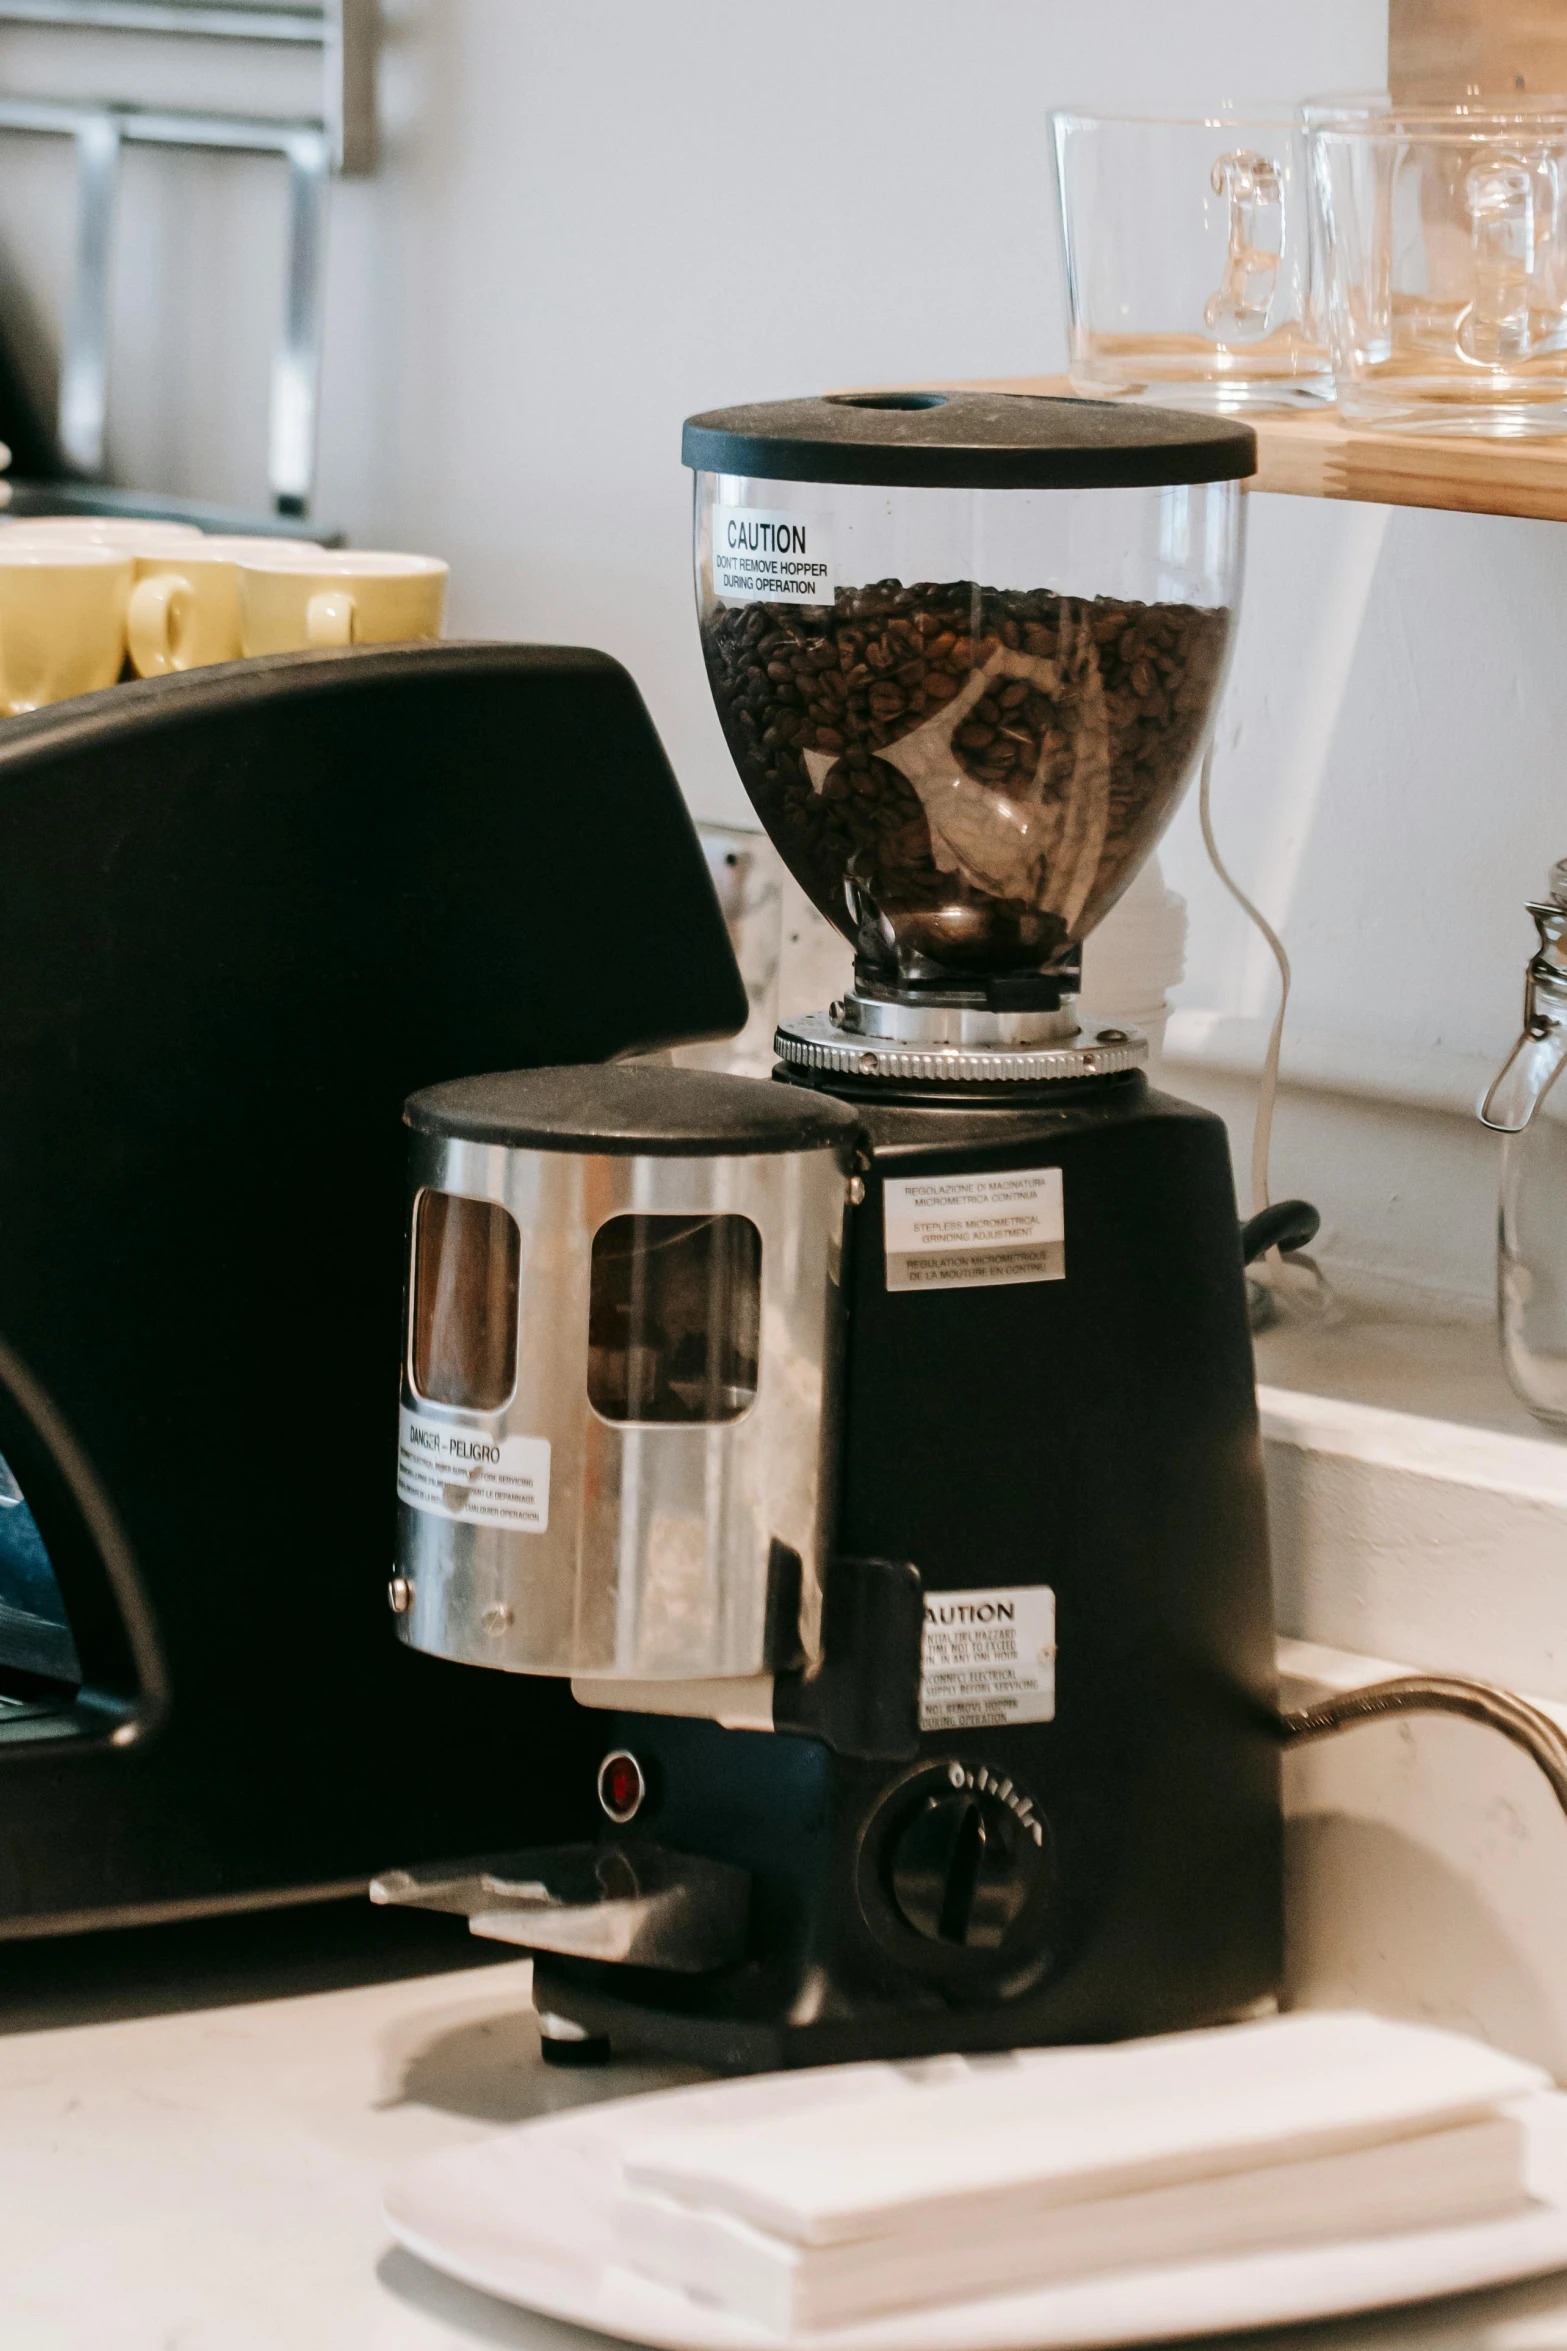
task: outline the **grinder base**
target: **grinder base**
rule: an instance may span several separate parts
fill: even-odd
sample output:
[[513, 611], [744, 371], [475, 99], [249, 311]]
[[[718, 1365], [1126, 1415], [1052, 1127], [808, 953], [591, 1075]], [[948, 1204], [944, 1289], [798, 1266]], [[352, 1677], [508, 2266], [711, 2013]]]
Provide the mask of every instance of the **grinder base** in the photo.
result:
[[[930, 1608], [1010, 1606], [1049, 1630], [1050, 1696], [977, 1722], [921, 1674], [921, 1728], [899, 1761], [868, 1761], [787, 1727], [764, 1733], [663, 1716], [606, 1717], [606, 1740], [635, 1753], [653, 1793], [636, 1826], [668, 1847], [742, 1868], [752, 1881], [745, 1957], [725, 1969], [683, 1976], [540, 1955], [538, 2002], [611, 2043], [730, 2071], [1140, 2035], [1244, 2016], [1276, 1997], [1282, 1970], [1281, 1827], [1270, 1588], [1260, 1450], [1239, 1241], [1224, 1130], [1209, 1114], [1151, 1092], [1137, 1071], [1060, 1085], [935, 1089], [854, 1072], [813, 1080], [853, 1097], [865, 1127], [864, 1197], [851, 1212], [843, 1265], [846, 1342], [835, 1553], [839, 1561], [912, 1561]], [[911, 1195], [892, 1188], [1018, 1184], [1047, 1178], [1062, 1202], [1062, 1236], [1047, 1264], [908, 1258], [886, 1246]], [[884, 1643], [858, 1667], [872, 1682], [895, 1669]]]

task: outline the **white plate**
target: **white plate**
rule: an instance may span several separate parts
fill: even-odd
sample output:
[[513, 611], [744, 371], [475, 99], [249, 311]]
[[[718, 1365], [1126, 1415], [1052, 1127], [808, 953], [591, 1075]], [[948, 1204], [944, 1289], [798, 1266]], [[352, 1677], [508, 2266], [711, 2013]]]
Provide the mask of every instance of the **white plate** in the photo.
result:
[[616, 2111], [606, 2106], [569, 2111], [421, 2161], [400, 2174], [385, 2199], [386, 2218], [399, 2243], [436, 2268], [500, 2299], [622, 2339], [674, 2351], [763, 2351], [763, 2346], [801, 2344], [813, 2351], [1066, 2351], [1071, 2347], [1152, 2342], [1338, 2316], [1499, 2285], [1567, 2268], [1567, 2095], [1548, 2092], [1526, 2102], [1533, 2205], [1519, 2217], [1469, 2226], [1094, 2277], [1020, 2293], [893, 2314], [844, 2328], [780, 2336], [649, 2281], [613, 2262], [607, 2215], [616, 2180], [608, 2149]]

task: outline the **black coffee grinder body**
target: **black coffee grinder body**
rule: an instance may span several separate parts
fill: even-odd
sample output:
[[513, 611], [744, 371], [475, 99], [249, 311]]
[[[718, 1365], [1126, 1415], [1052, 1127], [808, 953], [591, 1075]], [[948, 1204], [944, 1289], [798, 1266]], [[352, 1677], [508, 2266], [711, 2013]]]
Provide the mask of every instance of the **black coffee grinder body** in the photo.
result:
[[[752, 1884], [749, 1948], [720, 1979], [539, 1956], [536, 2001], [553, 2021], [722, 2067], [759, 2067], [1148, 2033], [1234, 2016], [1277, 1992], [1281, 1961], [1278, 1756], [1264, 1498], [1244, 1288], [1224, 1132], [1218, 1121], [1123, 1074], [1009, 1104], [880, 1098], [859, 1086], [864, 1195], [848, 1209], [843, 1264], [844, 1354], [825, 1631], [835, 1702], [814, 1710], [798, 1676], [780, 1678], [773, 1733], [638, 1714], [607, 1721], [605, 1745], [635, 1756], [648, 1787], [636, 1829], [744, 1870]], [[1059, 1278], [994, 1280], [976, 1252], [973, 1286], [888, 1286], [887, 1185], [969, 1185], [982, 1176], [1055, 1177], [1064, 1209]], [[903, 1562], [917, 1568], [925, 1632], [898, 1585]]]

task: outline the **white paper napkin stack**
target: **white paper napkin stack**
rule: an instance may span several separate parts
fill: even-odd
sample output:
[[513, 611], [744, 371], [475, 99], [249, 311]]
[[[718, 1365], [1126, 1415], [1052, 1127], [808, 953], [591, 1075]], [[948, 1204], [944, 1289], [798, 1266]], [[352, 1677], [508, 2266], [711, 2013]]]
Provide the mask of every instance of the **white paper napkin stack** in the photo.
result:
[[623, 2185], [611, 2219], [617, 2257], [630, 2268], [780, 2334], [834, 2326], [895, 2310], [968, 2299], [1121, 2268], [1449, 2226], [1519, 2211], [1525, 2204], [1523, 2128], [1511, 2107], [1549, 2085], [1539, 2070], [1455, 2035], [1355, 2014], [1307, 2014], [1117, 2046], [827, 2070], [704, 2092], [699, 2111], [628, 2120], [619, 2150]]

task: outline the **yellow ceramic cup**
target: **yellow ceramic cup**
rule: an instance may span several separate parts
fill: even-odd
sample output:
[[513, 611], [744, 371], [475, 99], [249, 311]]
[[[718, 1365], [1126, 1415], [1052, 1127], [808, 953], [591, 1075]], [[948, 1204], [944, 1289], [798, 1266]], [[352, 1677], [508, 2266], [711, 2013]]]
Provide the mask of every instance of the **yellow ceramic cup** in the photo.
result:
[[212, 534], [197, 541], [137, 552], [136, 579], [129, 602], [127, 633], [132, 664], [144, 678], [234, 660], [242, 655], [238, 577], [240, 563], [278, 551], [296, 557], [323, 553], [313, 542], [250, 536]]
[[436, 639], [441, 633], [448, 568], [444, 562], [420, 555], [333, 549], [314, 554], [268, 553], [242, 562], [238, 570], [242, 650], [248, 656], [326, 647]]
[[126, 655], [125, 621], [134, 565], [129, 553], [88, 543], [14, 544], [0, 533], [0, 708], [8, 717], [116, 683]]
[[203, 534], [195, 525], [151, 519], [73, 515], [24, 517], [0, 521], [0, 545], [20, 544], [24, 539], [43, 544], [92, 544], [135, 554], [161, 546], [201, 542]]

